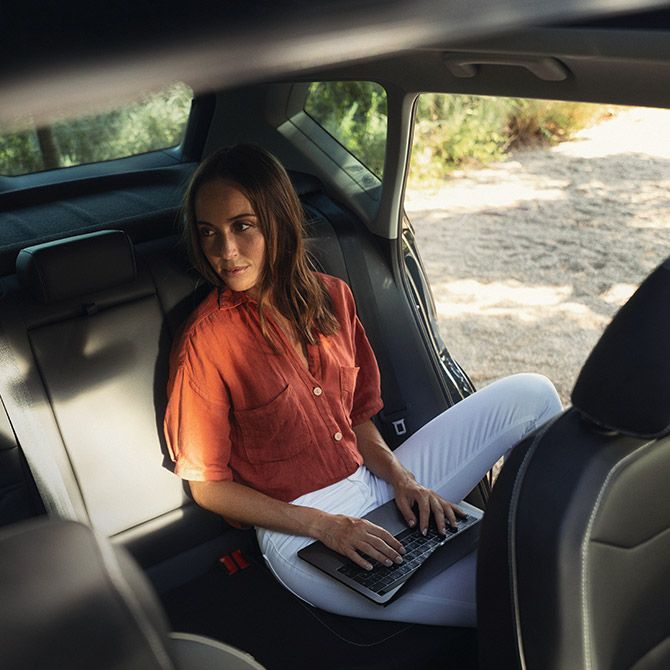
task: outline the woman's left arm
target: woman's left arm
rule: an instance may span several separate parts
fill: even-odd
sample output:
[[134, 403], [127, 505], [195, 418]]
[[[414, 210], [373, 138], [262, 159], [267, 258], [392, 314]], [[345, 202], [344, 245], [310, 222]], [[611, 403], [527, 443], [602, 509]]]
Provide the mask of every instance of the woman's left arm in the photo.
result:
[[434, 491], [418, 483], [412, 472], [403, 466], [388, 446], [372, 421], [368, 420], [352, 428], [356, 435], [358, 448], [368, 469], [393, 487], [397, 506], [410, 527], [417, 523], [414, 507], [419, 511], [419, 526], [424, 534], [426, 534], [431, 513], [434, 516], [438, 532], [446, 535], [446, 522], [455, 527], [457, 516], [466, 516], [459, 508], [442, 498]]

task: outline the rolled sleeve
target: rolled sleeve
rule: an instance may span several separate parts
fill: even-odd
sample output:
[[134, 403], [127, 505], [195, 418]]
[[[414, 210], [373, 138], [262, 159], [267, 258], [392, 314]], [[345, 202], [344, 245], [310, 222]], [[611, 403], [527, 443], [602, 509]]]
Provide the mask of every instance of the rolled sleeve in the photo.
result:
[[182, 364], [176, 371], [170, 385], [168, 402], [164, 424], [164, 429], [168, 448], [172, 459], [175, 463], [175, 474], [187, 480], [204, 481], [233, 480], [233, 474], [229, 465], [231, 453], [230, 428], [230, 404], [223, 398], [207, 398], [195, 383], [186, 366]]
[[356, 364], [359, 368], [355, 390], [351, 419], [352, 425], [356, 426], [366, 421], [379, 412], [383, 407], [380, 389], [380, 375], [377, 362], [362, 325], [356, 316], [355, 340]]
[[356, 366], [360, 368], [357, 377], [351, 414], [351, 424], [356, 426], [366, 421], [379, 412], [383, 407], [381, 396], [380, 375], [379, 368], [373, 351], [361, 322], [357, 315], [353, 295], [348, 285], [343, 282], [340, 285], [343, 292], [344, 304], [347, 311]]

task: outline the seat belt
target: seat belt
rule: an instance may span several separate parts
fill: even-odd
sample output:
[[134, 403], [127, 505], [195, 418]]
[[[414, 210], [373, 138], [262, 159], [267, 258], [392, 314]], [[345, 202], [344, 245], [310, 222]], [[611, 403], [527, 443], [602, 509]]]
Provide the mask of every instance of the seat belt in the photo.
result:
[[[83, 499], [72, 499], [62, 475], [62, 471], [56, 460], [56, 456], [41, 433], [34, 414], [38, 407], [34, 401], [5, 330], [4, 324], [0, 323], [0, 397], [11, 425], [17, 445], [21, 450], [27, 462], [48, 515], [64, 519], [88, 522], [88, 516], [85, 510]], [[71, 473], [73, 487], [77, 485]]]
[[339, 239], [345, 256], [345, 263], [350, 276], [358, 312], [365, 325], [366, 332], [374, 344], [374, 351], [381, 368], [381, 382], [384, 407], [377, 416], [382, 424], [385, 439], [393, 449], [398, 446], [409, 436], [408, 415], [408, 406], [402, 396], [388, 349], [381, 333], [379, 312], [372, 291], [372, 284], [364, 262], [360, 246], [353, 237], [346, 235]]
[[337, 231], [345, 233], [337, 237], [343, 252], [345, 265], [351, 281], [351, 288], [355, 298], [358, 313], [370, 339], [381, 371], [381, 383], [384, 408], [378, 415], [379, 427], [385, 439], [391, 448], [396, 448], [410, 435], [409, 408], [402, 395], [389, 352], [381, 332], [379, 311], [374, 297], [373, 288], [360, 245], [353, 234], [354, 228], [349, 219], [324, 197], [318, 194], [310, 194], [308, 198], [319, 213], [332, 222], [337, 222]]

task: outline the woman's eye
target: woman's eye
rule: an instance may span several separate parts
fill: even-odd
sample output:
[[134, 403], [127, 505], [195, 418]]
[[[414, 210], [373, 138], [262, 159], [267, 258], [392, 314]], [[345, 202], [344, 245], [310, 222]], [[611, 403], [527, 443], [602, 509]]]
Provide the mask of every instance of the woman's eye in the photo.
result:
[[238, 232], [243, 232], [251, 228], [253, 224], [240, 221], [235, 224]]
[[203, 227], [198, 229], [199, 235], [202, 237], [209, 237], [213, 235], [214, 234], [212, 230], [208, 228]]

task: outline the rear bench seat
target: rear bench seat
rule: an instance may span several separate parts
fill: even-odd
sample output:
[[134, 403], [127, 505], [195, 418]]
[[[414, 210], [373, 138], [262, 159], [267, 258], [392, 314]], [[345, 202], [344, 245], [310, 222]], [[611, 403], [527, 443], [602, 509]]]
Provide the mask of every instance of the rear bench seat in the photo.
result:
[[[162, 590], [175, 586], [174, 575], [184, 582], [212, 563], [212, 557], [226, 548], [227, 536], [235, 533], [218, 517], [193, 505], [181, 480], [173, 474], [162, 436], [168, 354], [176, 331], [207, 290], [188, 270], [175, 236], [134, 246], [124, 231], [103, 231], [26, 248], [17, 257], [17, 275], [3, 279], [2, 323], [4, 332], [3, 378], [1, 395], [48, 512], [61, 517], [82, 521], [127, 547]], [[330, 272], [342, 275], [343, 265], [334, 235], [324, 220], [312, 221], [310, 231], [320, 239], [314, 252]], [[165, 563], [183, 558], [181, 569]]]

